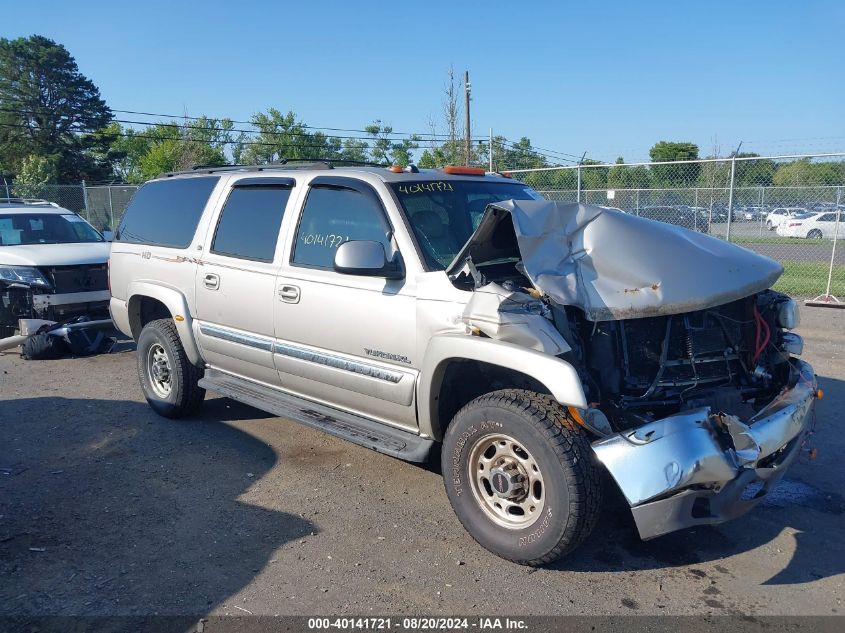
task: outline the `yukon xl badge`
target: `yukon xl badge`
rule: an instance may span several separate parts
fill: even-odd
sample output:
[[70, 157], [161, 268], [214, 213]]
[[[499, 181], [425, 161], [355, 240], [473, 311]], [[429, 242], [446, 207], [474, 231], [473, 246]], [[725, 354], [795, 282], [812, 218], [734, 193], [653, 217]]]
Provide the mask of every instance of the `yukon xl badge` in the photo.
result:
[[405, 356], [368, 348], [364, 348], [366, 355], [391, 361], [404, 363], [410, 365], [411, 361]]

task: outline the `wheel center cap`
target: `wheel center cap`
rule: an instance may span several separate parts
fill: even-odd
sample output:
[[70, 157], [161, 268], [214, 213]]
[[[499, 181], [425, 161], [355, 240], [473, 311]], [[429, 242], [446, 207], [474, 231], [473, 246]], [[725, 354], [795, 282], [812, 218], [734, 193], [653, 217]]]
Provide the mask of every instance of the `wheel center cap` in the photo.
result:
[[511, 499], [515, 498], [525, 492], [525, 478], [515, 464], [504, 464], [491, 469], [489, 479], [493, 491], [498, 497]]

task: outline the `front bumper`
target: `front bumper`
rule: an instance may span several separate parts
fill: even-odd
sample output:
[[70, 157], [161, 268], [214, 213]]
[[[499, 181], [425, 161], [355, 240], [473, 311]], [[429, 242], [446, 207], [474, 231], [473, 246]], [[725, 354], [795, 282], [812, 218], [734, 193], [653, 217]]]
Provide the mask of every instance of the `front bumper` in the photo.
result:
[[647, 539], [680, 529], [698, 525], [719, 523], [741, 515], [753, 508], [780, 479], [799, 452], [808, 426], [812, 407], [817, 391], [817, 383], [811, 366], [795, 358], [791, 386], [746, 423], [726, 414], [712, 414], [709, 407], [688, 411], [592, 443], [593, 450], [615, 480], [630, 505], [641, 537]]

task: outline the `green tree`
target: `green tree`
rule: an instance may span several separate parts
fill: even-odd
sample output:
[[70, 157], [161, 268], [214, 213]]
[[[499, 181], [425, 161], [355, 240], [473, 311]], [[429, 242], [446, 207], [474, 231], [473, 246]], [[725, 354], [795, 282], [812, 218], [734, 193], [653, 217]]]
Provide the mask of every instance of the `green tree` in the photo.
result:
[[823, 185], [838, 185], [845, 182], [845, 162], [825, 162], [813, 163], [810, 159], [806, 158], [778, 165], [773, 177], [773, 184], [780, 186]]
[[419, 147], [419, 137], [415, 136], [397, 141], [389, 137], [393, 134], [392, 126], [382, 124], [381, 120], [376, 120], [371, 124], [365, 127], [365, 131], [373, 138], [370, 150], [370, 155], [372, 162], [383, 164], [393, 164], [405, 166], [412, 162], [412, 151]]
[[111, 173], [110, 165], [102, 160], [109, 145], [102, 136], [84, 133], [97, 131], [107, 125], [113, 116], [93, 82], [79, 72], [77, 64], [65, 47], [43, 36], [35, 35], [14, 39], [0, 38], [0, 164], [15, 171], [19, 170], [24, 158], [31, 155], [48, 158], [55, 165], [58, 177], [64, 181], [107, 178]]
[[[695, 182], [698, 178], [701, 165], [697, 162], [671, 165], [652, 165], [651, 170], [655, 185], [663, 187], [674, 187], [687, 186]], [[699, 159], [699, 147], [693, 143], [681, 142], [658, 141], [649, 151], [650, 158], [654, 162], [665, 162], [695, 160]]]
[[607, 177], [607, 184], [608, 188], [617, 189], [642, 189], [651, 187], [651, 175], [647, 167], [640, 165], [629, 166], [625, 164], [623, 157], [617, 158], [615, 166], [609, 169]]
[[56, 183], [56, 167], [50, 159], [40, 156], [29, 155], [22, 160], [17, 176], [14, 182], [14, 191], [16, 195], [29, 198], [44, 197], [44, 190], [45, 186]]

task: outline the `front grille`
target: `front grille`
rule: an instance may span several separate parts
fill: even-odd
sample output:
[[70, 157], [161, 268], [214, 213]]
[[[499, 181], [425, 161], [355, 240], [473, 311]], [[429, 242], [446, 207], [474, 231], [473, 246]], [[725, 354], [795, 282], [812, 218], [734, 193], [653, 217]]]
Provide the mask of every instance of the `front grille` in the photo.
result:
[[54, 267], [44, 268], [42, 272], [52, 284], [54, 293], [59, 294], [98, 291], [108, 289], [107, 268], [105, 263], [99, 264]]

